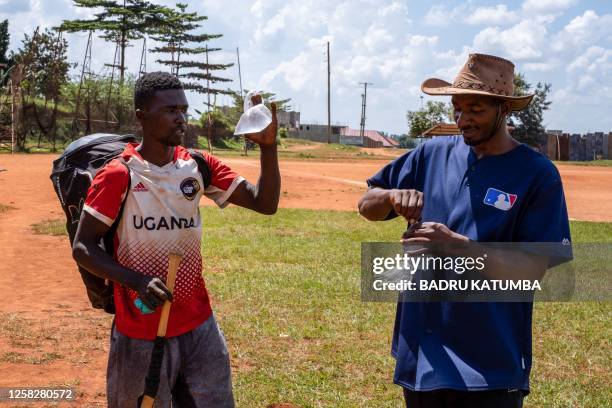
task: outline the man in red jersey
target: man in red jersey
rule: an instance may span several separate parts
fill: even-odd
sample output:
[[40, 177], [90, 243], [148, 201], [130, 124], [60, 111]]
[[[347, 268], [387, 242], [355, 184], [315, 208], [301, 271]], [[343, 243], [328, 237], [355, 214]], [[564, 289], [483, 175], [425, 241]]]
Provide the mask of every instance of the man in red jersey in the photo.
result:
[[[166, 300], [173, 301], [166, 335], [167, 340], [156, 407], [195, 407], [233, 407], [229, 357], [224, 338], [213, 315], [202, 275], [202, 261], [200, 247], [202, 222], [198, 207], [202, 194], [211, 199], [221, 208], [231, 203], [265, 214], [274, 214], [278, 206], [280, 187], [276, 142], [277, 125], [276, 106], [272, 107], [273, 119], [271, 124], [260, 133], [247, 135], [261, 149], [261, 174], [257, 185], [251, 184], [213, 156], [202, 151], [211, 178], [207, 183], [190, 152], [180, 145], [186, 126], [187, 100], [181, 83], [176, 77], [167, 73], [157, 72], [143, 75], [136, 83], [134, 99], [137, 117], [143, 128], [142, 143], [128, 145], [120, 157], [108, 163], [96, 176], [89, 190], [73, 247], [73, 256], [78, 263], [89, 271], [114, 283], [115, 318], [112, 330], [107, 373], [107, 395], [109, 407], [135, 406], [142, 391], [159, 320], [161, 305]], [[173, 293], [164, 285], [170, 252], [179, 252], [183, 254]], [[114, 257], [110, 256], [97, 244], [116, 221], [117, 226], [114, 242]]]

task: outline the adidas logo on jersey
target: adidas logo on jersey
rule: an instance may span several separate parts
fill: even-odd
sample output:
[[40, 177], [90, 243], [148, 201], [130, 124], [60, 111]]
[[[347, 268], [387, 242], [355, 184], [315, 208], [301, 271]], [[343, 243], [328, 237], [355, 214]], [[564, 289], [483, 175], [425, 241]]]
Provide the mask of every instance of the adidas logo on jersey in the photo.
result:
[[147, 192], [149, 191], [147, 187], [141, 182], [139, 182], [133, 189], [134, 192]]

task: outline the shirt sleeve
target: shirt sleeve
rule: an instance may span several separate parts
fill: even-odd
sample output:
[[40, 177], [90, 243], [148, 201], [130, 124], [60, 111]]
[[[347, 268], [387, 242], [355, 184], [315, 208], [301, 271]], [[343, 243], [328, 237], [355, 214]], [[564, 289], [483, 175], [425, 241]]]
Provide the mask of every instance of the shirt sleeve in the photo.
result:
[[83, 209], [85, 211], [110, 227], [117, 217], [126, 194], [129, 180], [129, 174], [127, 168], [116, 159], [110, 162], [97, 173], [89, 188]]
[[215, 157], [205, 152], [201, 152], [206, 159], [211, 173], [211, 183], [204, 191], [204, 195], [215, 202], [220, 208], [224, 208], [229, 204], [228, 200], [239, 184], [246, 180], [236, 173], [228, 166]]
[[[408, 152], [394, 160], [385, 166], [374, 175], [366, 180], [367, 184], [369, 188], [396, 189], [409, 189], [416, 188], [416, 176], [419, 160], [422, 160], [423, 149], [421, 144], [416, 148]], [[396, 218], [397, 214], [392, 210], [385, 220]]]
[[542, 180], [531, 195], [518, 221], [514, 242], [538, 242], [533, 248], [539, 255], [549, 256], [549, 268], [573, 259], [569, 222], [565, 198], [561, 178], [557, 170], [551, 162], [552, 169], [543, 173], [539, 179]]

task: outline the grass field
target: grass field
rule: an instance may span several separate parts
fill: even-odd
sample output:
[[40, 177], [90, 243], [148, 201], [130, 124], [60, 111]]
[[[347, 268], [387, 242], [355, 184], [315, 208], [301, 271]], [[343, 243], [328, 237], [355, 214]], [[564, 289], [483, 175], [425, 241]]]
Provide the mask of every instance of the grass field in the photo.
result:
[[32, 224], [32, 228], [35, 234], [39, 234], [57, 236], [66, 235], [66, 227], [65, 222], [54, 220], [44, 220], [38, 223]]
[[[291, 402], [302, 407], [401, 407], [400, 389], [391, 383], [394, 363], [389, 353], [395, 305], [382, 303], [361, 303], [360, 298], [360, 241], [395, 241], [405, 226], [398, 220], [382, 223], [365, 222], [356, 213], [281, 209], [275, 217], [266, 217], [233, 207], [221, 211], [211, 207], [203, 207], [204, 235], [202, 246], [205, 276], [216, 314], [227, 338], [232, 355], [237, 406], [259, 406], [272, 402]], [[526, 407], [604, 407], [612, 400], [612, 344], [612, 307], [610, 303], [574, 302], [570, 303], [537, 303], [534, 312], [534, 366], [532, 374], [532, 393], [526, 400]], [[573, 242], [612, 242], [612, 223], [571, 222]], [[64, 227], [62, 222], [55, 221], [56, 227], [44, 226], [49, 231]]]
[[[389, 351], [395, 306], [391, 304], [361, 303], [359, 295], [359, 248], [362, 241], [395, 241], [403, 228], [403, 222], [367, 223], [354, 213], [295, 210], [281, 210], [279, 216], [268, 218], [235, 208], [220, 211], [210, 208], [202, 208], [205, 221], [203, 252], [207, 282], [215, 302], [215, 307], [238, 365], [235, 378], [237, 399], [241, 406], [248, 401], [269, 401], [279, 395], [301, 406], [398, 406], [399, 388], [391, 384], [393, 364]], [[611, 364], [612, 308], [609, 303], [547, 303], [535, 305], [533, 393], [528, 399], [528, 406], [549, 407], [602, 407], [612, 399], [610, 368]], [[576, 222], [572, 224], [574, 242], [612, 241], [612, 224]]]
[[[280, 159], [313, 160], [379, 159], [384, 159], [389, 160], [389, 154], [379, 154], [363, 151], [359, 147], [347, 145], [319, 143], [296, 139], [287, 138], [281, 140], [278, 150], [278, 154]], [[221, 140], [213, 147], [213, 154], [220, 157], [244, 157], [244, 138]], [[30, 140], [26, 143], [27, 153], [52, 153], [51, 145], [46, 141], [42, 143], [40, 149], [37, 145], [36, 140]], [[59, 155], [68, 145], [71, 141], [57, 142], [57, 154]], [[207, 151], [207, 142], [205, 137], [198, 137], [199, 148]], [[248, 150], [248, 157], [259, 158], [259, 147]], [[406, 150], [404, 149], [393, 150], [399, 155]], [[10, 154], [10, 150], [2, 150], [0, 153]]]
[[[364, 151], [357, 146], [345, 145], [333, 143], [329, 144], [325, 143], [319, 143], [306, 140], [287, 138], [283, 138], [280, 142], [278, 149], [279, 158], [284, 159], [338, 160], [355, 159], [384, 159], [389, 160], [389, 155], [385, 155], [383, 149], [381, 149], [381, 154], [376, 154]], [[239, 157], [244, 156], [244, 151], [243, 138], [221, 141], [213, 149], [213, 154], [220, 157]], [[256, 147], [248, 151], [248, 156], [258, 158], [260, 148]], [[199, 143], [201, 147], [206, 148], [207, 144], [205, 138], [199, 137]], [[394, 150], [398, 156], [406, 149], [398, 149]]]
[[612, 166], [612, 160], [604, 159], [598, 159], [600, 160], [584, 161], [566, 161], [556, 162], [554, 163], [563, 164], [581, 165], [584, 166], [605, 166], [609, 167]]

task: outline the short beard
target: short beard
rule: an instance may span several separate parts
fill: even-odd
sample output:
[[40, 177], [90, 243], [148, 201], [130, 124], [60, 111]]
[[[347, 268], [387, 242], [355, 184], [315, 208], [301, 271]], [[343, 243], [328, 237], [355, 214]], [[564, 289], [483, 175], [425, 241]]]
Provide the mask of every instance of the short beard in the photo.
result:
[[469, 146], [474, 147], [472, 146], [477, 146], [488, 141], [494, 136], [496, 132], [489, 132], [489, 134], [481, 139], [469, 141], [464, 138], [464, 143]]
[[491, 129], [486, 136], [478, 140], [468, 142], [464, 137], [464, 143], [469, 146], [474, 147], [472, 146], [477, 146], [488, 141], [493, 138], [500, 128], [506, 124], [506, 119], [505, 115], [501, 115], [498, 105], [498, 113], [495, 121]]
[[162, 140], [162, 143], [167, 146], [172, 147], [178, 146], [181, 145], [183, 141], [183, 137], [177, 138], [174, 137], [174, 135], [170, 135]]

